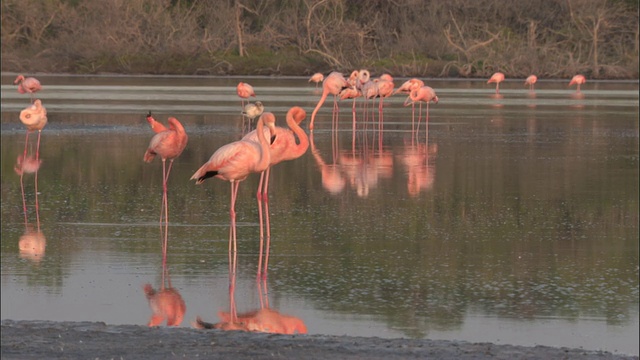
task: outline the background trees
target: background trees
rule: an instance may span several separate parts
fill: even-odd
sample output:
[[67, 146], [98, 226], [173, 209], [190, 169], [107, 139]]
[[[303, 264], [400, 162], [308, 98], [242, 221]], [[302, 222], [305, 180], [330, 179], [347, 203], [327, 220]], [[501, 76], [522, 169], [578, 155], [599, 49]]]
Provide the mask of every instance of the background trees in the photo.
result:
[[375, 73], [389, 72], [397, 76], [487, 76], [498, 69], [512, 77], [534, 73], [544, 77], [566, 77], [581, 72], [593, 78], [638, 78], [638, 2], [630, 0], [448, 0], [376, 0], [360, 1], [338, 0], [237, 0], [217, 1], [195, 0], [2, 0], [2, 71], [87, 73], [214, 74], [302, 75], [333, 70], [346, 72], [356, 68], [367, 67]]

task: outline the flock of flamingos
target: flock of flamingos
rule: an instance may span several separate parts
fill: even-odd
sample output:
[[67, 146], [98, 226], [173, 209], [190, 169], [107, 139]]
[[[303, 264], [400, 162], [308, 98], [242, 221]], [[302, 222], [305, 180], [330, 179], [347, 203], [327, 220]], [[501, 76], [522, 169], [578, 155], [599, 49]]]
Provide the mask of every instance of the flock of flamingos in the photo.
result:
[[[207, 179], [213, 177], [230, 182], [230, 222], [229, 241], [230, 311], [217, 313], [221, 321], [215, 324], [206, 323], [198, 317], [191, 325], [197, 328], [210, 328], [290, 334], [307, 332], [306, 326], [299, 318], [282, 314], [269, 307], [266, 295], [266, 280], [268, 264], [270, 233], [268, 218], [268, 196], [269, 176], [271, 167], [281, 162], [297, 159], [305, 153], [309, 146], [309, 138], [300, 125], [307, 115], [305, 110], [297, 106], [290, 108], [286, 115], [287, 128], [277, 127], [274, 113], [264, 111], [264, 106], [261, 101], [249, 102], [250, 97], [256, 97], [253, 86], [241, 81], [237, 86], [237, 95], [241, 98], [242, 115], [249, 120], [249, 131], [239, 140], [221, 146], [212, 155], [190, 178], [200, 185]], [[149, 164], [156, 156], [162, 160], [163, 174], [162, 184], [163, 190], [160, 222], [162, 238], [162, 287], [157, 291], [148, 283], [143, 289], [153, 313], [148, 326], [158, 326], [166, 320], [168, 326], [177, 326], [182, 322], [186, 309], [182, 296], [171, 285], [166, 265], [168, 234], [168, 211], [167, 184], [173, 161], [181, 155], [188, 142], [188, 136], [182, 124], [174, 117], [169, 117], [167, 126], [157, 121], [149, 111], [146, 118], [154, 134], [142, 159]], [[368, 70], [353, 71], [348, 78], [337, 72], [332, 72], [327, 76], [317, 72], [308, 80], [322, 85], [322, 95], [312, 113], [308, 128], [312, 137], [317, 113], [329, 95], [333, 96], [333, 127], [337, 123], [338, 100], [353, 99], [354, 127], [356, 99], [364, 98], [366, 108], [368, 100], [378, 99], [379, 124], [382, 124], [384, 99], [396, 94], [406, 94], [405, 106], [411, 105], [415, 119], [415, 104], [426, 104], [425, 119], [428, 125], [428, 103], [439, 102], [435, 90], [414, 77], [396, 88], [392, 76], [385, 74], [372, 80]], [[241, 314], [236, 313], [234, 296], [237, 255], [236, 220], [235, 204], [240, 183], [253, 173], [260, 173], [260, 180], [256, 195], [259, 207], [260, 238], [258, 271], [257, 276], [261, 305], [261, 309]], [[20, 251], [44, 254], [43, 242], [34, 237], [41, 236], [38, 209], [37, 173], [41, 163], [39, 152], [41, 133], [47, 123], [47, 112], [40, 99], [35, 99], [35, 94], [43, 88], [38, 79], [19, 75], [15, 80], [18, 92], [30, 96], [31, 104], [20, 112], [20, 120], [27, 127], [24, 151], [18, 158], [14, 169], [20, 177], [25, 224], [28, 224], [23, 175], [30, 173], [35, 173], [35, 205], [38, 231], [27, 231], [19, 243]], [[486, 83], [496, 83], [495, 92], [499, 94], [499, 85], [505, 78], [504, 73], [496, 72]], [[38, 131], [35, 154], [28, 154], [29, 134]], [[584, 75], [575, 75], [568, 86], [577, 85], [576, 93], [580, 93], [580, 86], [586, 82]], [[524, 81], [532, 92], [537, 79], [534, 74]], [[255, 129], [251, 124], [257, 118]]]

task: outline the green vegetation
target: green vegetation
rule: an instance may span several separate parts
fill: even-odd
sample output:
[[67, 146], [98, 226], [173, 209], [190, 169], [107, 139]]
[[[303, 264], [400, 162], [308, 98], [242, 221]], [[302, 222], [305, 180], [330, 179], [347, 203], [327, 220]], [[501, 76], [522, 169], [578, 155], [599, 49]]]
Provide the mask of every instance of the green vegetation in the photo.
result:
[[581, 72], [590, 78], [611, 79], [638, 79], [639, 26], [637, 1], [577, 0], [541, 0], [519, 1], [489, 0], [416, 1], [278, 0], [239, 0], [217, 1], [193, 0], [131, 0], [127, 1], [49, 0], [2, 0], [2, 71], [94, 74], [98, 73], [202, 75], [304, 75], [335, 70], [345, 72], [364, 67], [376, 73], [388, 72], [396, 76], [447, 77], [485, 77], [496, 71], [502, 71], [509, 77], [524, 77], [533, 72], [541, 77], [569, 77]]

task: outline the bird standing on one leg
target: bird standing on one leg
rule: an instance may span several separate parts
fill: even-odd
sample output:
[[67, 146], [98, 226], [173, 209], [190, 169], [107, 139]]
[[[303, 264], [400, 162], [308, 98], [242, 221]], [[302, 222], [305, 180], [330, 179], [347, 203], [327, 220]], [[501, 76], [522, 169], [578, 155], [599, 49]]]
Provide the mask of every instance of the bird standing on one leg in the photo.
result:
[[[188, 141], [188, 137], [182, 124], [175, 117], [168, 117], [169, 128], [154, 135], [151, 140], [143, 158], [145, 162], [149, 163], [158, 155], [161, 157], [163, 166], [163, 190], [162, 207], [160, 221], [162, 227], [162, 221], [164, 216], [165, 223], [163, 249], [163, 265], [166, 264], [166, 258], [168, 238], [168, 210], [167, 183], [174, 159], [178, 157], [184, 150]], [[156, 122], [149, 112], [146, 119], [151, 123]], [[166, 166], [166, 160], [171, 161], [167, 170]]]

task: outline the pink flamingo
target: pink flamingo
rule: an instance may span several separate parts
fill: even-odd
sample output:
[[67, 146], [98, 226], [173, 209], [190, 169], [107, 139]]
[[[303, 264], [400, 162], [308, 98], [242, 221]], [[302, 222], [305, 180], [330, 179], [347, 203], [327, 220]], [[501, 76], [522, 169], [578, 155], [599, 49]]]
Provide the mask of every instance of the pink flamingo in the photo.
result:
[[[428, 86], [424, 86], [419, 88], [413, 89], [410, 94], [408, 99], [405, 101], [404, 106], [407, 106], [409, 101], [414, 102], [425, 102], [426, 104], [425, 123], [426, 121], [427, 130], [428, 132], [429, 110], [429, 103], [433, 101], [433, 102], [437, 104], [439, 100], [436, 94], [434, 89]], [[419, 113], [418, 123], [416, 131], [416, 135], [419, 128], [420, 121], [421, 117], [421, 108]]]
[[[422, 80], [415, 78], [413, 78], [406, 81], [399, 87], [395, 90], [393, 94], [403, 93], [404, 94], [409, 95], [413, 89], [417, 89], [426, 86]], [[414, 124], [415, 114], [415, 103], [411, 101], [412, 109], [412, 128], [415, 128]]]
[[315, 73], [310, 77], [309, 82], [315, 82], [316, 84], [316, 89], [318, 86], [318, 84], [324, 80], [324, 75], [321, 73]]
[[526, 78], [524, 85], [528, 85], [530, 91], [534, 91], [534, 85], [537, 81], [537, 76], [535, 75], [531, 75]]
[[[36, 156], [33, 162], [39, 166], [40, 162], [39, 155], [39, 151], [41, 135], [41, 131], [46, 125], [48, 121], [47, 116], [47, 110], [42, 104], [40, 99], [36, 99], [32, 104], [21, 111], [19, 117], [21, 121], [27, 128], [25, 140], [25, 146], [22, 159], [24, 160], [21, 164], [22, 170], [20, 175], [23, 201], [23, 209], [26, 223], [27, 217], [26, 200], [24, 195], [23, 176], [25, 172], [24, 166], [29, 162], [25, 161], [28, 159], [27, 154], [29, 138], [29, 133], [38, 130], [38, 138], [36, 148]], [[37, 168], [35, 174], [35, 186], [36, 200], [35, 204], [36, 210], [36, 215], [39, 216], [39, 207], [37, 193]]]
[[568, 86], [576, 85], [577, 86], [576, 93], [581, 93], [580, 86], [586, 82], [586, 79], [584, 75], [578, 74], [573, 77]]
[[28, 93], [30, 96], [32, 103], [33, 101], [33, 94], [41, 90], [42, 88], [40, 81], [34, 77], [26, 77], [21, 74], [15, 78], [14, 84], [18, 84], [18, 92], [22, 94]]
[[239, 82], [237, 86], [237, 93], [240, 98], [241, 98], [241, 106], [244, 110], [245, 103], [245, 99], [247, 99], [250, 97], [256, 97], [256, 95], [254, 91], [254, 89], [250, 84], [242, 82]]
[[[268, 188], [271, 168], [280, 162], [293, 160], [302, 156], [307, 150], [309, 146], [308, 136], [299, 125], [306, 117], [306, 111], [300, 107], [294, 106], [286, 113], [286, 122], [289, 129], [275, 126], [269, 130], [275, 137], [269, 147], [270, 153], [270, 165], [265, 171], [261, 173], [257, 194], [258, 203], [264, 202], [268, 220]], [[270, 231], [269, 222], [267, 219], [267, 239], [265, 255], [264, 270], [262, 270], [263, 236], [261, 220], [260, 240], [260, 259], [258, 267], [258, 277], [261, 273], [266, 277], [268, 266], [268, 261], [270, 241]], [[275, 124], [275, 117], [271, 112], [262, 114], [264, 123]], [[243, 138], [245, 140], [257, 141], [257, 131], [252, 131]], [[299, 143], [296, 142], [296, 136], [298, 137]], [[267, 136], [267, 130], [263, 130]]]
[[320, 99], [317, 104], [312, 113], [311, 120], [309, 125], [309, 129], [312, 130], [314, 129], [314, 125], [315, 117], [318, 111], [325, 101], [328, 95], [331, 94], [334, 96], [334, 102], [333, 107], [334, 119], [337, 114], [338, 109], [337, 96], [341, 90], [349, 86], [346, 80], [342, 74], [338, 72], [332, 72], [327, 76], [323, 82], [323, 91]]
[[496, 83], [496, 94], [499, 94], [499, 84], [505, 79], [505, 75], [504, 74], [500, 72], [495, 72], [487, 82], [487, 84], [492, 83]]
[[[167, 183], [174, 159], [178, 157], [183, 151], [188, 141], [188, 137], [182, 124], [175, 117], [169, 117], [168, 121], [169, 125], [169, 129], [157, 133], [153, 136], [143, 157], [144, 161], [150, 163], [157, 155], [161, 156], [163, 168], [163, 188], [162, 207], [160, 221], [162, 227], [163, 214], [165, 221], [165, 227], [163, 247], [163, 265], [166, 264], [166, 259], [168, 236], [168, 210]], [[151, 123], [157, 123], [149, 113], [146, 119]], [[166, 159], [170, 161], [168, 169], [166, 167]]]
[[[229, 254], [237, 252], [236, 221], [235, 203], [240, 182], [244, 180], [252, 173], [259, 173], [265, 171], [268, 167], [270, 163], [270, 152], [269, 147], [270, 143], [266, 138], [264, 134], [265, 118], [259, 117], [256, 130], [259, 142], [243, 139], [224, 145], [214, 152], [210, 159], [196, 171], [190, 179], [196, 180], [196, 184], [202, 184], [207, 178], [214, 177], [230, 182], [231, 186], [230, 213], [230, 225]], [[271, 129], [276, 126], [272, 123], [266, 125]]]

